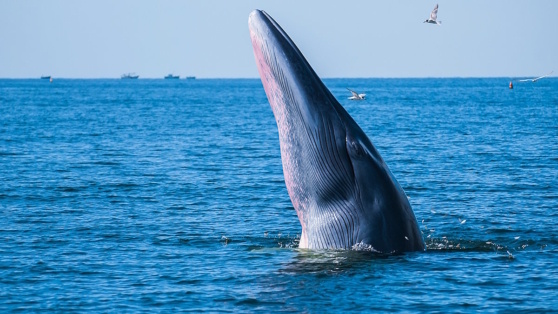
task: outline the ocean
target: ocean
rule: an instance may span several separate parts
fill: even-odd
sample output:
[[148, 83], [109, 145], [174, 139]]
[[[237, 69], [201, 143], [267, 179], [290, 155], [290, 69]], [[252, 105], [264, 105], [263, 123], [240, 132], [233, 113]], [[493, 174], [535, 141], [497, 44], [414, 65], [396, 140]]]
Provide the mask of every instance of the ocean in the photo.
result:
[[[51, 83], [45, 80], [0, 80], [0, 312], [297, 312], [320, 313], [395, 311], [412, 312], [558, 312], [558, 78], [546, 78], [536, 82], [515, 83], [515, 89], [508, 89], [509, 78], [380, 79], [324, 79], [325, 84], [370, 138], [409, 197], [427, 246], [427, 251], [391, 256], [348, 250], [314, 251], [297, 249], [301, 227], [286, 190], [282, 170], [276, 122], [259, 79], [135, 80], [55, 80]], [[365, 101], [351, 101], [346, 87], [368, 95]]]

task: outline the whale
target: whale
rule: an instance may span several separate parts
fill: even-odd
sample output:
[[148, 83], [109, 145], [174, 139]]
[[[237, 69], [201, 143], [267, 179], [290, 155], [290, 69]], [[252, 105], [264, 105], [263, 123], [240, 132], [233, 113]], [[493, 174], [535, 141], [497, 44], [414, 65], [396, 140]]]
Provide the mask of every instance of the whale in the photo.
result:
[[249, 14], [248, 25], [256, 63], [263, 87], [277, 124], [282, 166], [287, 191], [302, 227], [298, 248], [316, 250], [366, 250], [386, 254], [394, 254], [425, 250], [425, 244], [412, 208], [404, 191], [366, 134], [326, 87], [289, 36], [269, 14], [262, 10], [254, 10]]

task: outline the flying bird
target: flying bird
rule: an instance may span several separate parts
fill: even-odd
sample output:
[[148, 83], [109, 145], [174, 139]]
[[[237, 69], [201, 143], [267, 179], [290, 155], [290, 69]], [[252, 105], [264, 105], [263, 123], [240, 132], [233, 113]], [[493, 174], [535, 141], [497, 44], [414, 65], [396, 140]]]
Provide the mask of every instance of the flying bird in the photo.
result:
[[346, 89], [349, 90], [351, 92], [352, 96], [347, 99], [351, 100], [364, 100], [366, 95], [367, 94], [359, 94], [356, 92], [348, 88]]
[[541, 79], [545, 77], [550, 76], [553, 72], [552, 70], [551, 72], [547, 74], [536, 78], [528, 79], [518, 80], [521, 82], [528, 82], [526, 81], [536, 82]]
[[438, 5], [437, 3], [430, 15], [429, 19], [425, 20], [423, 23], [428, 23], [440, 25], [443, 22], [437, 20]]

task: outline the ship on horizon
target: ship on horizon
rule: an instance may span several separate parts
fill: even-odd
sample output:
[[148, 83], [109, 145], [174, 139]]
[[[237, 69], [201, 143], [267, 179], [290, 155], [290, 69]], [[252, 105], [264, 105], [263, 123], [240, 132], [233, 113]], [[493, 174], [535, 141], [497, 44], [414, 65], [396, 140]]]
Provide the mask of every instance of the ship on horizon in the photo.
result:
[[178, 79], [181, 77], [178, 75], [169, 74], [165, 76], [164, 79]]
[[128, 74], [123, 74], [121, 77], [121, 79], [138, 79], [139, 77], [139, 75], [137, 75], [134, 73], [126, 73]]

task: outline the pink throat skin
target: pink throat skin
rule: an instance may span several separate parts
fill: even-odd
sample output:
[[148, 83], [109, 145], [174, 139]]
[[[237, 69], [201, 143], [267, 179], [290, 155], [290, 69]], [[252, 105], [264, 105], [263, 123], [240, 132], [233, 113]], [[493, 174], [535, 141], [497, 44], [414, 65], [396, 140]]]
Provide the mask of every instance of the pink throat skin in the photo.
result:
[[[286, 117], [289, 113], [285, 110], [283, 92], [279, 86], [270, 67], [269, 62], [280, 56], [274, 55], [273, 51], [267, 48], [267, 44], [264, 38], [261, 37], [254, 28], [258, 28], [250, 23], [250, 35], [254, 51], [256, 62], [263, 86], [276, 119], [280, 139], [291, 138], [293, 135], [288, 123], [286, 121]], [[296, 160], [291, 155], [293, 151], [288, 142], [281, 140], [281, 153], [285, 182], [290, 198], [297, 213], [302, 229], [301, 237], [299, 247], [302, 248], [308, 248], [308, 239], [302, 210], [305, 206], [305, 202], [300, 199], [300, 191], [301, 187], [297, 184], [297, 179], [292, 175], [297, 173], [298, 165], [292, 160]]]

